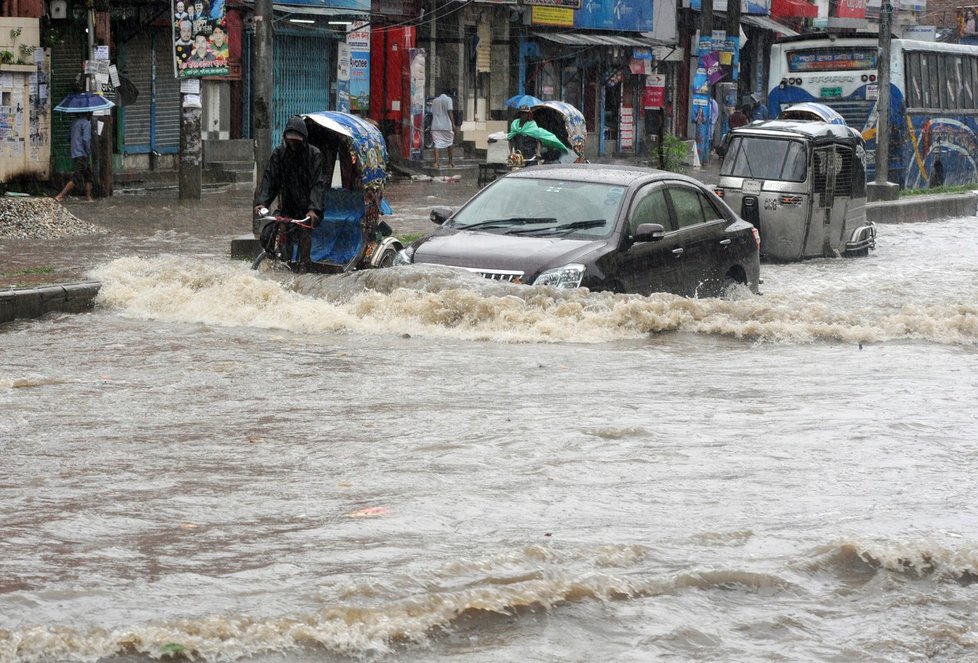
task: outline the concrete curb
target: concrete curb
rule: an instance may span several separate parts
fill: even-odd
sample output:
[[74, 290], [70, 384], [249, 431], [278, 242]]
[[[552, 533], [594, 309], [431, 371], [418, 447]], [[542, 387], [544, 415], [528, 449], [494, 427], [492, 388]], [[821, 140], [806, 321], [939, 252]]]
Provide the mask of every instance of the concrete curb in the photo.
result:
[[250, 234], [235, 237], [231, 241], [230, 255], [232, 259], [246, 260], [253, 261], [261, 251], [261, 247], [257, 238]]
[[978, 212], [978, 190], [954, 194], [924, 194], [917, 196], [905, 197], [895, 201], [882, 201], [866, 204], [867, 220], [880, 224], [934, 221], [956, 217], [975, 216]]
[[54, 311], [77, 313], [93, 308], [95, 298], [102, 285], [97, 282], [77, 283], [59, 284], [25, 288], [17, 288], [0, 291], [0, 324], [19, 319], [37, 318]]

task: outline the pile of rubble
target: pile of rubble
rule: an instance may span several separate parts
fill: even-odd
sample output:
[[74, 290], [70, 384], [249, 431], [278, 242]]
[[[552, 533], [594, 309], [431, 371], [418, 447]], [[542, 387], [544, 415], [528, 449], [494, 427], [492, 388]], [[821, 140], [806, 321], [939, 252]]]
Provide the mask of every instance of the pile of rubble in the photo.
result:
[[25, 197], [5, 196], [0, 198], [0, 239], [12, 238], [31, 239], [51, 239], [105, 233], [106, 229], [78, 218], [72, 214], [61, 204], [48, 197]]

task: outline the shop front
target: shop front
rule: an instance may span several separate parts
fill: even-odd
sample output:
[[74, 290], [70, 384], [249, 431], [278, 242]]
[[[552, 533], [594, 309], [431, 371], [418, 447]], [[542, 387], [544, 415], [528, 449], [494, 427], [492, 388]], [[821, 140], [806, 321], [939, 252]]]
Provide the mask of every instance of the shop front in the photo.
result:
[[[521, 55], [521, 90], [544, 99], [559, 99], [578, 107], [584, 114], [588, 129], [587, 153], [589, 157], [632, 156], [644, 149], [646, 89], [650, 76], [657, 75], [656, 48], [666, 42], [653, 34], [653, 2], [629, 0], [613, 3], [585, 0], [573, 8], [574, 0], [567, 0], [567, 6], [534, 6], [530, 0], [529, 29]], [[675, 28], [673, 14], [671, 29]]]

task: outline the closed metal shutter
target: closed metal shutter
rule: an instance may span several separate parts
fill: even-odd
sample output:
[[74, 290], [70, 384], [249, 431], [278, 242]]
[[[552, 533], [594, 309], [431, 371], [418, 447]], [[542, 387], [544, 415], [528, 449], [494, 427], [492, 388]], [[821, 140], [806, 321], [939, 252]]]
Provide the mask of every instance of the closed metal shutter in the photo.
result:
[[180, 101], [179, 82], [174, 76], [172, 49], [172, 36], [168, 28], [147, 30], [124, 44], [122, 73], [130, 78], [139, 93], [136, 102], [120, 109], [124, 129], [122, 152], [127, 153], [178, 153], [180, 141]]
[[329, 110], [331, 70], [330, 59], [333, 39], [326, 35], [276, 31], [274, 44], [273, 91], [273, 124], [272, 143], [273, 147], [279, 143], [287, 121], [291, 115]]

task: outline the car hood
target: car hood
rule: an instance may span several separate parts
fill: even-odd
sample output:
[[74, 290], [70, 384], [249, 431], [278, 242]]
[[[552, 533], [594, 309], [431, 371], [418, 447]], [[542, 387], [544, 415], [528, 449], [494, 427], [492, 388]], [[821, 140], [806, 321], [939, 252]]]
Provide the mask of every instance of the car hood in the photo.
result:
[[536, 275], [539, 271], [571, 262], [605, 245], [608, 240], [580, 240], [549, 237], [527, 237], [472, 231], [448, 231], [434, 234], [418, 243], [412, 260], [417, 263], [428, 263], [488, 270], [521, 270], [528, 276]]

